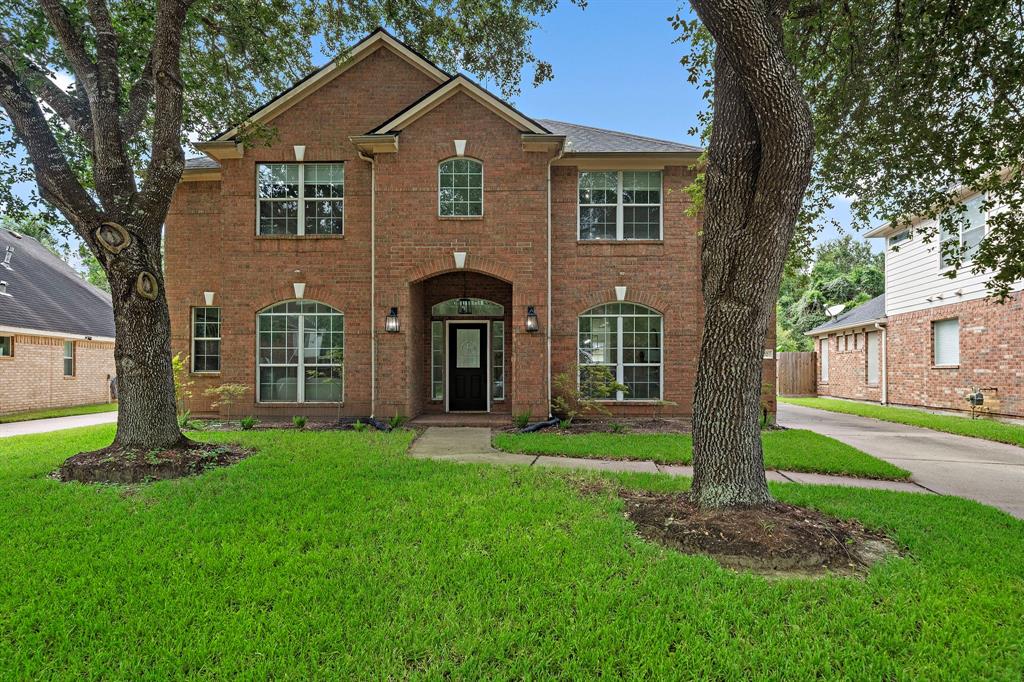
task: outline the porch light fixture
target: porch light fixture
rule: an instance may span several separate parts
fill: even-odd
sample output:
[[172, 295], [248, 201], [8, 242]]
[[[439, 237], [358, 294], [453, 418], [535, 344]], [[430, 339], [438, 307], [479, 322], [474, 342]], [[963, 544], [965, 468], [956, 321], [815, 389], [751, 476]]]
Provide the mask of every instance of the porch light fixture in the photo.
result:
[[385, 331], [388, 333], [396, 333], [400, 330], [398, 315], [398, 307], [391, 307], [386, 317], [385, 324]]
[[537, 314], [534, 306], [527, 306], [526, 327], [525, 325], [526, 331], [531, 333], [539, 331], [539, 323]]
[[473, 310], [473, 303], [472, 299], [465, 297], [458, 299], [458, 305], [457, 310], [459, 315], [467, 315], [472, 314]]

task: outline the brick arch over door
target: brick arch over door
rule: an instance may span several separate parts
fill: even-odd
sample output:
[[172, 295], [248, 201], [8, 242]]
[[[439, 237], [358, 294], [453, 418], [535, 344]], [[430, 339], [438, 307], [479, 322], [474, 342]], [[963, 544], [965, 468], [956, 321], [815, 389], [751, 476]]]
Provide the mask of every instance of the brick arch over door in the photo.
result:
[[454, 272], [473, 272], [489, 276], [509, 284], [513, 283], [514, 273], [510, 267], [499, 261], [486, 257], [467, 253], [465, 268], [455, 268], [454, 256], [450, 254], [423, 262], [411, 275], [409, 284], [417, 284], [434, 277]]

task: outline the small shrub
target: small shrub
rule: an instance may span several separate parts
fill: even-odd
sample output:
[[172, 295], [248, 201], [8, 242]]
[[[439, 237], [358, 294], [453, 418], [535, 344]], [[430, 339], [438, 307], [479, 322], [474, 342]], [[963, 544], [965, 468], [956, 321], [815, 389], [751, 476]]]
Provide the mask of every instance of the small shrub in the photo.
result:
[[579, 416], [589, 413], [597, 413], [608, 416], [612, 413], [600, 401], [614, 398], [617, 392], [628, 393], [628, 388], [617, 381], [611, 370], [601, 365], [572, 366], [571, 370], [555, 375], [552, 382], [555, 396], [552, 401], [553, 412], [561, 419], [570, 423]]
[[389, 419], [389, 424], [392, 429], [398, 429], [402, 427], [408, 420], [407, 416], [400, 414], [396, 414]]
[[[175, 399], [179, 416], [188, 413], [185, 407], [186, 401], [192, 397], [192, 387], [195, 382], [189, 378], [189, 356], [183, 356], [179, 353], [172, 356], [172, 370], [174, 383]], [[179, 419], [179, 424], [180, 428], [186, 428], [181, 423]]]
[[240, 420], [240, 425], [243, 430], [251, 430], [255, 425], [258, 421], [255, 417], [251, 416], [247, 416]]
[[359, 420], [356, 420], [352, 425], [352, 429], [357, 432], [362, 432], [367, 429], [367, 425]]
[[559, 428], [564, 430], [570, 428], [572, 423], [572, 419], [561, 419], [559, 422]]
[[190, 417], [190, 410], [184, 410], [178, 414], [177, 419], [178, 425], [180, 429], [185, 429], [189, 427]]
[[619, 434], [626, 433], [627, 429], [626, 425], [619, 422], [611, 422], [609, 425], [611, 433]]
[[244, 384], [232, 383], [227, 383], [206, 389], [203, 395], [214, 399], [211, 403], [211, 407], [219, 409], [223, 413], [228, 412], [227, 408], [246, 393], [250, 388]]
[[303, 429], [307, 422], [307, 417], [299, 415], [295, 415], [292, 419], [293, 425], [298, 429]]
[[517, 428], [522, 429], [526, 427], [530, 423], [531, 414], [528, 410], [524, 410], [515, 414], [513, 417], [513, 422]]

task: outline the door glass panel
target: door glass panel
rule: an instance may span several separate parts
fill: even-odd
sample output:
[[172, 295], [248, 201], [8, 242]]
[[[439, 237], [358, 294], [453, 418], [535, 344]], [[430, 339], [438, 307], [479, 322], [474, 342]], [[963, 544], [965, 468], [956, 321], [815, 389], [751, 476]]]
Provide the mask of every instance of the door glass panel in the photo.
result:
[[480, 368], [480, 354], [481, 356], [480, 329], [457, 329], [457, 330], [457, 356], [456, 367], [461, 369]]

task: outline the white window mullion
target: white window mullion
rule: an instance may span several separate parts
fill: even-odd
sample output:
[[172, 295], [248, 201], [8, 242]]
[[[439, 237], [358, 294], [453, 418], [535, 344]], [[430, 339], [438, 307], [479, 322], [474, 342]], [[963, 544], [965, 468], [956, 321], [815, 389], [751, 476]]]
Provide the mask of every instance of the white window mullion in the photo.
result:
[[297, 361], [298, 365], [297, 374], [297, 393], [296, 391], [297, 402], [304, 403], [304, 383], [305, 368], [304, 364], [305, 352], [304, 343], [305, 345], [304, 334], [304, 315], [300, 313], [298, 317], [298, 335], [297, 344], [298, 356]]
[[[624, 354], [623, 347], [624, 340], [623, 325], [623, 319], [620, 315], [617, 319], [617, 364], [616, 379], [619, 384], [625, 385], [624, 376], [624, 369], [623, 358]], [[621, 401], [625, 400], [624, 393], [620, 390], [616, 390], [616, 400]], [[620, 188], [621, 186], [621, 172], [620, 174]], [[621, 212], [621, 199], [619, 207]]]
[[298, 163], [298, 204], [297, 217], [298, 215], [297, 235], [302, 236], [304, 235], [304, 175], [304, 163]]
[[617, 193], [616, 216], [616, 241], [622, 241], [624, 237], [624, 213], [623, 190], [623, 171], [617, 171]]

